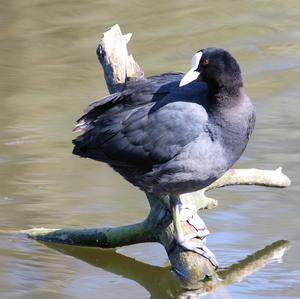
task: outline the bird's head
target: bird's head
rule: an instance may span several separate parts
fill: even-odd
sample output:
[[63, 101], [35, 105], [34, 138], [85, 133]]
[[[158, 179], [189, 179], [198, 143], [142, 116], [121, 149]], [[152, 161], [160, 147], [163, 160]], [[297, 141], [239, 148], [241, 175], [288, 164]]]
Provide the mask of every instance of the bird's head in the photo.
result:
[[207, 48], [199, 51], [193, 56], [191, 69], [184, 76], [180, 82], [180, 87], [186, 85], [195, 80], [200, 81], [204, 81], [210, 86], [214, 87], [243, 86], [241, 73], [239, 65], [234, 57], [228, 52], [223, 49], [219, 48]]

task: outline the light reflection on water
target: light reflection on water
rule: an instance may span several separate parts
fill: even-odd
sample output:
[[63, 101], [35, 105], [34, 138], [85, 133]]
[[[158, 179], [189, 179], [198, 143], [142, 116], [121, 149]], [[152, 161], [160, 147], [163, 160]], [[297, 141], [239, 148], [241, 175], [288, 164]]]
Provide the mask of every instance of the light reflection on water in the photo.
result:
[[[147, 205], [143, 194], [131, 186], [106, 166], [92, 161], [71, 156], [72, 127], [82, 110], [89, 102], [107, 93], [95, 53], [97, 42], [103, 31], [112, 24], [119, 23], [123, 30], [135, 33], [129, 48], [148, 75], [171, 70], [186, 70], [193, 51], [208, 46], [226, 47], [237, 57], [244, 71], [247, 90], [257, 108], [258, 120], [254, 136], [238, 166], [272, 169], [282, 165], [294, 184], [285, 190], [250, 187], [214, 191], [212, 195], [219, 199], [219, 206], [216, 210], [204, 212], [204, 218], [213, 234], [209, 238], [209, 244], [223, 265], [228, 265], [278, 239], [292, 240], [292, 246], [281, 264], [271, 264], [237, 284], [231, 285], [206, 297], [251, 298], [296, 298], [299, 293], [299, 216], [300, 210], [298, 202], [299, 186], [300, 136], [299, 109], [300, 55], [299, 28], [300, 4], [296, 1], [243, 1], [243, 5], [225, 1], [177, 1], [158, 3], [146, 1], [128, 1], [120, 3], [116, 1], [55, 1], [33, 0], [19, 1], [11, 0], [1, 9], [0, 76], [0, 92], [2, 108], [0, 118], [0, 204], [1, 230], [19, 230], [38, 226], [55, 227], [118, 225], [142, 220], [147, 213]], [[100, 297], [123, 298], [149, 298], [148, 292], [137, 283], [90, 265], [73, 257], [61, 254], [40, 244], [13, 234], [3, 234], [0, 238], [0, 298], [96, 298]], [[162, 247], [152, 244], [122, 249], [123, 253], [155, 265], [164, 265], [167, 259]]]

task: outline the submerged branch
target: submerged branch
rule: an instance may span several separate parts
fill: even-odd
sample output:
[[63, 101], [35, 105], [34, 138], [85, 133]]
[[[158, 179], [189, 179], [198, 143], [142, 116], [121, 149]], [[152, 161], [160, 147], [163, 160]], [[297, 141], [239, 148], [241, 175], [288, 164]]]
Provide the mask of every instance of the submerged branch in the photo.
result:
[[262, 268], [267, 264], [273, 261], [281, 262], [283, 256], [290, 246], [290, 242], [285, 240], [280, 240], [271, 244], [240, 261], [233, 264], [226, 269], [218, 271], [218, 275], [223, 279], [222, 284], [225, 285], [240, 281], [247, 276], [252, 273], [257, 271]]
[[281, 256], [287, 251], [290, 245], [288, 241], [281, 240], [275, 242], [256, 252], [244, 259], [226, 268], [218, 271], [221, 280], [217, 280], [215, 283], [209, 282], [199, 282], [195, 285], [193, 290], [189, 291], [183, 290], [180, 285], [180, 281], [173, 275], [168, 267], [160, 267], [147, 264], [130, 257], [118, 253], [114, 250], [92, 250], [92, 248], [63, 245], [65, 244], [45, 243], [48, 247], [81, 260], [95, 267], [98, 267], [104, 270], [134, 281], [146, 289], [150, 294], [152, 298], [179, 298], [183, 299], [194, 298], [198, 298], [206, 293], [233, 283], [239, 282], [256, 271], [257, 271], [267, 264], [274, 261], [280, 261]]

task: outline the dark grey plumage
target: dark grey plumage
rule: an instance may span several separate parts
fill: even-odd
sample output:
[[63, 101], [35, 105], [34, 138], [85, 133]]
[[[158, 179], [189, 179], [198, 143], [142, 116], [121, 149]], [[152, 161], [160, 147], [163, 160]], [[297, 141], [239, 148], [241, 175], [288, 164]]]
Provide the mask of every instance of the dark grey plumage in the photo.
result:
[[86, 157], [107, 163], [133, 184], [145, 191], [160, 194], [180, 194], [197, 190], [205, 187], [220, 177], [238, 160], [245, 148], [255, 123], [255, 112], [250, 100], [244, 92], [241, 74], [238, 64], [230, 54], [222, 49], [209, 48], [201, 50], [203, 54], [197, 69], [201, 74], [198, 79], [184, 86], [178, 86], [184, 74], [178, 73], [168, 73], [151, 77], [141, 80], [128, 82], [124, 91], [107, 96], [93, 103], [86, 109], [85, 114], [77, 122], [76, 129], [83, 129], [84, 133], [73, 140], [75, 146], [73, 153], [82, 157]]

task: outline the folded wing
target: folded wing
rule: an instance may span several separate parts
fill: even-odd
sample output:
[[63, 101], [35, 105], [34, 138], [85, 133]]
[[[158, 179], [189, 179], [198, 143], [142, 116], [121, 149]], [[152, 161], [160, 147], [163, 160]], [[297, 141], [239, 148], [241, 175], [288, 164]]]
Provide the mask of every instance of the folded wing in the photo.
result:
[[156, 77], [149, 78], [149, 83], [143, 82], [143, 91], [135, 88], [133, 93], [130, 87], [123, 92], [110, 95], [90, 105], [86, 111], [85, 115], [79, 119], [76, 128], [83, 129], [84, 133], [72, 141], [75, 145], [73, 153], [83, 157], [87, 157], [108, 163], [112, 166], [136, 167], [147, 170], [151, 169], [153, 165], [163, 163], [172, 159], [188, 144], [206, 131], [207, 113], [199, 101], [205, 98], [205, 88], [199, 93], [195, 94], [195, 88], [178, 88], [178, 74], [173, 74], [173, 81], [168, 79], [166, 84], [156, 84]]

